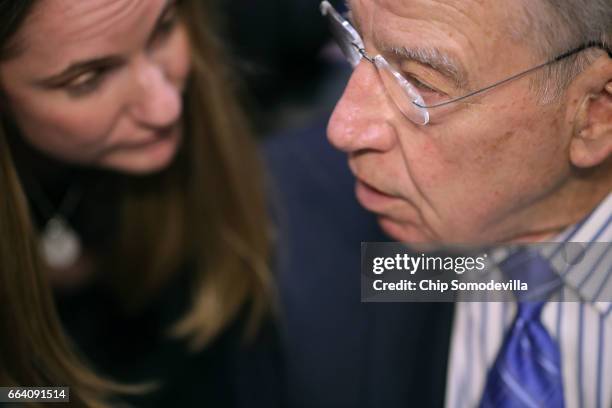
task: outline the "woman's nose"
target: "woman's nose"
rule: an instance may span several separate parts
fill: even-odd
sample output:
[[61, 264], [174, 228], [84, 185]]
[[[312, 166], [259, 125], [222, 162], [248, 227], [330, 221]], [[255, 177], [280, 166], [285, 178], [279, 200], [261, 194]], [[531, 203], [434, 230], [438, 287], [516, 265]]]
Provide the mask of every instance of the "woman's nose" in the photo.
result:
[[138, 122], [148, 127], [159, 128], [167, 127], [175, 123], [180, 118], [182, 107], [182, 103], [180, 89], [167, 78], [162, 66], [143, 56], [136, 64], [134, 79], [136, 83], [135, 91], [136, 95], [132, 102], [131, 109], [131, 113]]

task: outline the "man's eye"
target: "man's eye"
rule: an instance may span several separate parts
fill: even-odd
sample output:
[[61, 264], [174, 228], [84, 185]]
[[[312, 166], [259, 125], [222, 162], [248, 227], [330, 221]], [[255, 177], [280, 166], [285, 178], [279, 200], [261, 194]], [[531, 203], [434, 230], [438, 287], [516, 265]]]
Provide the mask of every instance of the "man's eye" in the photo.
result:
[[354, 17], [354, 16], [353, 12], [349, 10], [343, 14], [343, 17], [353, 26], [355, 26]]
[[441, 95], [441, 93], [435, 89], [417, 79], [417, 78], [409, 74], [405, 74], [406, 77], [412, 85], [414, 85], [418, 90], [422, 92], [435, 94], [440, 95]]

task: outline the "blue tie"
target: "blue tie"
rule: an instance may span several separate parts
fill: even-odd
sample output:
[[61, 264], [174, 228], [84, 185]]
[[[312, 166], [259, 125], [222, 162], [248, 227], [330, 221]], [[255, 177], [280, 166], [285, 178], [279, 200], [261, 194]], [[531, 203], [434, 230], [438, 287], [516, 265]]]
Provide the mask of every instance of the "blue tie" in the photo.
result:
[[489, 372], [480, 407], [485, 408], [564, 408], [560, 350], [557, 344], [548, 333], [540, 319], [542, 309], [552, 291], [560, 286], [561, 281], [547, 261], [539, 255], [521, 249], [506, 259], [499, 267], [511, 279], [520, 279], [528, 284], [529, 288], [526, 295], [518, 295], [518, 309], [515, 319], [507, 333], [497, 357]]

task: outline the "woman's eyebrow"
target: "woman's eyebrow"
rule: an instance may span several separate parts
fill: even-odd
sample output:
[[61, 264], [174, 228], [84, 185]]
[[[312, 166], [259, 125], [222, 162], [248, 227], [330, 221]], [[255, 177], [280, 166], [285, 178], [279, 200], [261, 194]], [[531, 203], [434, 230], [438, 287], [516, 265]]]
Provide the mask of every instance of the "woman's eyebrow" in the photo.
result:
[[36, 81], [36, 84], [47, 87], [59, 86], [66, 81], [85, 72], [119, 65], [124, 62], [124, 58], [119, 56], [108, 56], [99, 58], [82, 61], [78, 61], [71, 64], [70, 66], [60, 73], [44, 79]]
[[158, 28], [162, 23], [164, 19], [164, 18], [173, 7], [177, 4], [178, 0], [167, 0], [165, 5], [162, 10], [159, 14], [153, 27], [153, 29], [149, 37], [149, 42], [150, 42], [155, 34], [155, 33]]
[[[72, 63], [65, 69], [59, 73], [50, 76], [44, 79], [36, 81], [36, 84], [48, 87], [51, 87], [59, 85], [67, 80], [80, 74], [88, 71], [112, 66], [116, 66], [124, 62], [124, 57], [114, 55], [81, 61], [76, 61]], [[153, 27], [151, 37], [159, 26], [170, 9], [176, 4], [177, 0], [167, 0], [166, 3], [159, 14]]]

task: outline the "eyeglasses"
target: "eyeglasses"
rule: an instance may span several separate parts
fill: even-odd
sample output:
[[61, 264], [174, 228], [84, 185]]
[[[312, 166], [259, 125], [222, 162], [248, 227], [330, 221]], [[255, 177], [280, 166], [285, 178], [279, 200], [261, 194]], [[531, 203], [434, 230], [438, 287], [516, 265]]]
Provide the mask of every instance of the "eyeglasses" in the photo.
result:
[[431, 120], [432, 109], [447, 107], [452, 104], [483, 93], [497, 87], [520, 78], [547, 66], [558, 62], [573, 55], [590, 48], [602, 48], [612, 59], [612, 49], [601, 42], [589, 42], [563, 53], [551, 60], [480, 89], [461, 96], [430, 104], [426, 103], [420, 90], [423, 86], [419, 81], [410, 79], [403, 75], [396, 69], [381, 55], [371, 56], [366, 52], [362, 38], [350, 22], [341, 15], [337, 11], [328, 1], [323, 1], [320, 6], [321, 13], [328, 18], [332, 33], [341, 50], [353, 68], [357, 67], [362, 58], [373, 64], [376, 68], [387, 93], [401, 112], [412, 122], [419, 125], [427, 125]]

